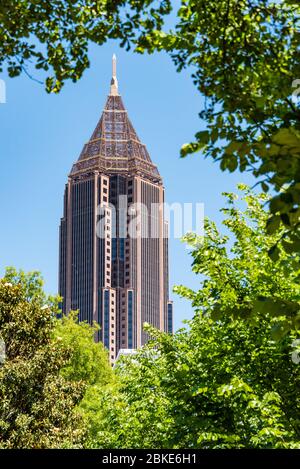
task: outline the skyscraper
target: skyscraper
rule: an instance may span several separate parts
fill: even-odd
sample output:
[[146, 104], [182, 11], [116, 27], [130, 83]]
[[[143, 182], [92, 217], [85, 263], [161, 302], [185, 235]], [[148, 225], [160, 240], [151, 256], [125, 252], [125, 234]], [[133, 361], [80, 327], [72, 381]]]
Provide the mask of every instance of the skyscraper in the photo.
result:
[[59, 291], [63, 299], [63, 313], [79, 309], [80, 321], [97, 322], [100, 326], [99, 338], [109, 351], [110, 361], [114, 361], [120, 348], [137, 349], [148, 340], [142, 326], [145, 321], [164, 331], [173, 332], [173, 307], [168, 295], [168, 228], [164, 216], [164, 189], [161, 177], [156, 167], [152, 162], [145, 145], [140, 141], [129, 119], [118, 90], [118, 83], [116, 75], [116, 59], [114, 55], [110, 91], [101, 117], [89, 141], [85, 144], [77, 162], [73, 166], [65, 189], [63, 218], [60, 227]]

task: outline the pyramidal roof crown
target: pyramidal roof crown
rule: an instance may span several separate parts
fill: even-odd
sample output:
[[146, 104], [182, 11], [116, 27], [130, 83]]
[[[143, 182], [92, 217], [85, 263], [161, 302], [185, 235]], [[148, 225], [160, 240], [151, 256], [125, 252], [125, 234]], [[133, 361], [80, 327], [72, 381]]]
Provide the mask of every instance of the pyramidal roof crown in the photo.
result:
[[156, 166], [152, 162], [148, 152], [145, 146], [139, 139], [129, 119], [121, 97], [118, 91], [118, 83], [116, 69], [116, 56], [113, 54], [112, 63], [112, 76], [110, 90], [102, 115], [89, 141], [85, 144], [78, 160], [73, 166], [70, 177], [78, 176], [79, 177], [98, 170], [107, 174], [118, 173], [126, 175], [131, 175], [135, 174], [155, 182], [162, 182]]

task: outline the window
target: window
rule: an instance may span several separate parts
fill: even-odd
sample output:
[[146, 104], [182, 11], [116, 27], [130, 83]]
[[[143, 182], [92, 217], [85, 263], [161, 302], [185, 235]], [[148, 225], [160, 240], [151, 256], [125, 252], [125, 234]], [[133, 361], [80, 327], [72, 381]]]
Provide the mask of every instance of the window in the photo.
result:
[[168, 310], [168, 333], [172, 334], [173, 332], [173, 305], [172, 303], [168, 303], [167, 312]]
[[117, 240], [118, 239], [114, 238], [112, 240], [112, 258], [113, 260], [117, 258]]
[[107, 188], [103, 188], [103, 193], [107, 194]]
[[133, 344], [132, 338], [133, 332], [133, 293], [132, 291], [128, 291], [128, 347], [131, 348], [132, 348]]
[[105, 179], [103, 179], [103, 185], [107, 186], [107, 182], [109, 182]]
[[119, 242], [120, 255], [120, 259], [123, 260], [124, 260], [124, 240], [122, 237]]
[[104, 344], [108, 349], [109, 345], [109, 326], [110, 328], [109, 319], [109, 305], [110, 295], [108, 290], [105, 290], [104, 295]]

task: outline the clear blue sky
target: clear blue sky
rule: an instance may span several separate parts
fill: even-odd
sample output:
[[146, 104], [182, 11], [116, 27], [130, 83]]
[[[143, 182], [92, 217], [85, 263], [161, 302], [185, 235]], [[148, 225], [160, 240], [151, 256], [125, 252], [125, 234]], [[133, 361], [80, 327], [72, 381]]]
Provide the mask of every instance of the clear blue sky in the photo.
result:
[[[62, 210], [64, 186], [72, 164], [78, 157], [83, 145], [89, 138], [99, 118], [108, 93], [111, 74], [111, 59], [113, 52], [117, 52], [119, 89], [132, 122], [140, 138], [146, 145], [164, 180], [167, 202], [204, 202], [206, 214], [220, 225], [221, 217], [219, 210], [223, 205], [222, 191], [233, 191], [238, 182], [252, 183], [252, 179], [244, 174], [222, 173], [217, 165], [197, 154], [185, 159], [179, 159], [179, 150], [182, 144], [192, 140], [195, 132], [205, 127], [197, 115], [203, 109], [203, 100], [194, 86], [188, 72], [177, 73], [171, 59], [163, 53], [143, 56], [120, 50], [114, 42], [104, 46], [91, 48], [91, 66], [77, 84], [67, 83], [59, 95], [47, 95], [42, 86], [24, 76], [8, 80], [5, 75], [0, 76], [6, 80], [7, 92], [7, 104], [0, 104], [0, 158], [1, 162], [0, 187], [1, 220], [0, 241], [0, 274], [8, 266], [12, 265], [27, 271], [36, 269], [42, 272], [48, 293], [57, 293], [58, 247], [58, 228]], [[183, 244], [177, 240], [170, 240], [170, 285], [183, 284], [196, 289], [200, 282], [190, 270], [191, 260]], [[179, 328], [182, 320], [192, 317], [192, 310], [189, 303], [172, 294], [175, 305], [175, 327]]]

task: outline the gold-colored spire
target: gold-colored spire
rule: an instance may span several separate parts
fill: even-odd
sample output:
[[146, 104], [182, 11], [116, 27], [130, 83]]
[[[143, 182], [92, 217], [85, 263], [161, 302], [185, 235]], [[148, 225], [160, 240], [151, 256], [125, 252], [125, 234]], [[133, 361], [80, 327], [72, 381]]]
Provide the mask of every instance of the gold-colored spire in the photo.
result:
[[110, 95], [114, 96], [118, 96], [118, 82], [116, 74], [117, 63], [115, 54], [113, 54], [112, 61], [112, 75], [110, 91]]

